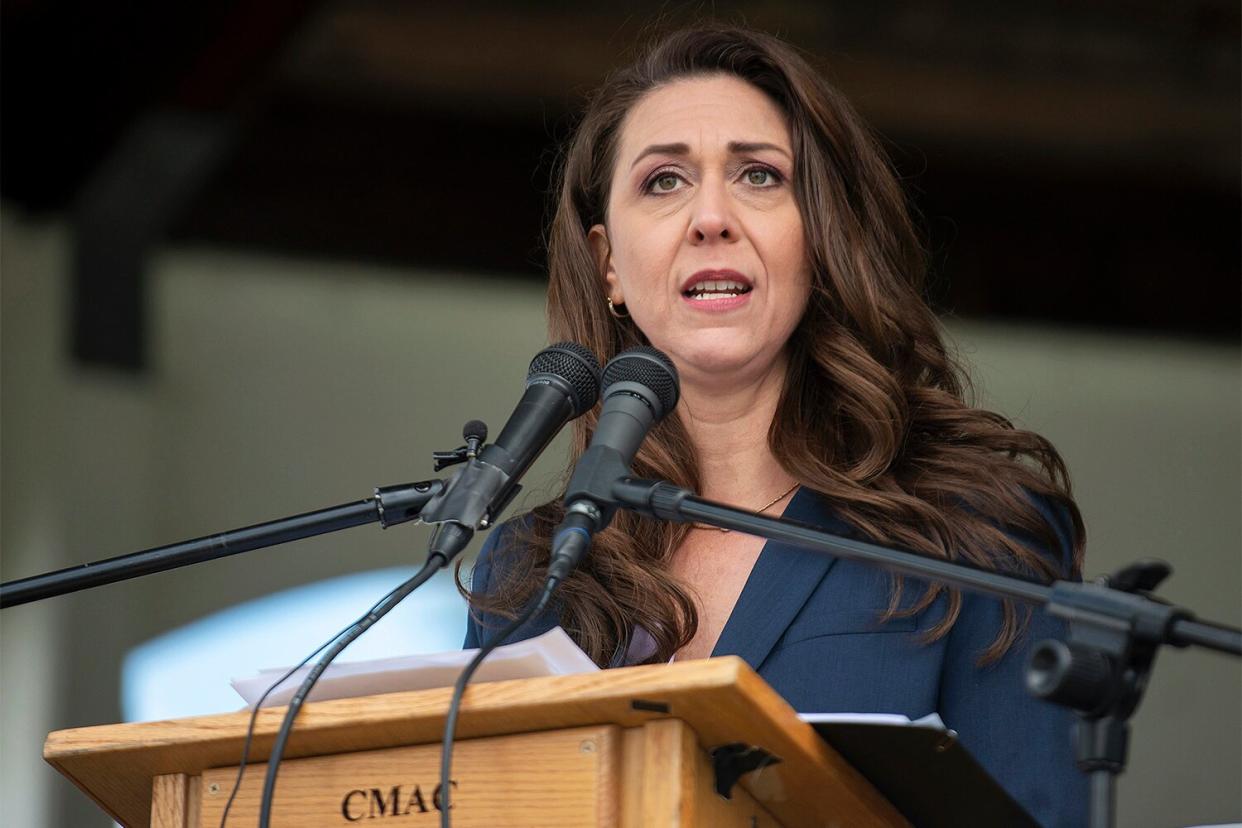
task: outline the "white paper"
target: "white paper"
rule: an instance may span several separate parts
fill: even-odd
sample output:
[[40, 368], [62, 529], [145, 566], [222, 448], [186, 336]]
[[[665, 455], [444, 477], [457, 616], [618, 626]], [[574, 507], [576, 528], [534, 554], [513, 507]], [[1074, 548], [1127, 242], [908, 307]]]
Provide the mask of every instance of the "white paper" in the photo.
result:
[[916, 720], [912, 720], [901, 714], [855, 713], [800, 713], [799, 718], [808, 723], [877, 724], [900, 726], [921, 727], [944, 731], [948, 730], [938, 713], [934, 712]]
[[[452, 686], [478, 650], [471, 649], [352, 662], [335, 663], [326, 669], [308, 697], [308, 702]], [[600, 669], [570, 638], [559, 626], [539, 636], [499, 647], [481, 664], [471, 680], [475, 684], [493, 681], [594, 672]], [[232, 679], [231, 685], [245, 701], [252, 708], [268, 687], [287, 671], [288, 667], [267, 669], [252, 677]], [[309, 664], [296, 672], [269, 695], [263, 703], [264, 707], [286, 705], [311, 668]]]

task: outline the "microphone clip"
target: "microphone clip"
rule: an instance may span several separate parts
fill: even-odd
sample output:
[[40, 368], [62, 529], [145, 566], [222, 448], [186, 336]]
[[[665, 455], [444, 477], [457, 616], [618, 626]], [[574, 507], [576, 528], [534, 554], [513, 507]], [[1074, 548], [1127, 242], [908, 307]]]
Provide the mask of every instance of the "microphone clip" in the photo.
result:
[[471, 457], [466, 446], [463, 446], [450, 451], [433, 451], [432, 456], [434, 461], [434, 471], [438, 472], [448, 467], [465, 462]]
[[434, 471], [438, 472], [450, 466], [465, 462], [476, 457], [487, 437], [487, 425], [478, 420], [471, 420], [464, 425], [463, 434], [466, 444], [451, 451], [433, 451]]
[[[620, 504], [614, 493], [615, 486], [629, 477], [630, 472], [620, 452], [609, 446], [592, 446], [582, 455], [567, 484], [564, 501], [570, 508], [570, 512], [578, 511], [589, 520], [591, 534], [606, 528], [610, 524]], [[574, 510], [575, 505], [588, 502], [593, 507], [589, 510], [583, 509]]]

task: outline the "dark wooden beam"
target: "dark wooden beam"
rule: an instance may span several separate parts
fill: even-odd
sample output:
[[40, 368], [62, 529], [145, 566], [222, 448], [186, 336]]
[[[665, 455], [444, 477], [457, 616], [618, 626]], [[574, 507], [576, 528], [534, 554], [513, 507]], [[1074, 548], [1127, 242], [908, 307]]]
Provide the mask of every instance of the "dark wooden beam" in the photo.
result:
[[130, 130], [84, 189], [73, 212], [72, 267], [72, 354], [82, 363], [138, 372], [147, 366], [147, 264], [149, 253], [225, 154], [232, 138], [231, 124], [222, 117], [195, 113], [162, 112], [145, 117]]

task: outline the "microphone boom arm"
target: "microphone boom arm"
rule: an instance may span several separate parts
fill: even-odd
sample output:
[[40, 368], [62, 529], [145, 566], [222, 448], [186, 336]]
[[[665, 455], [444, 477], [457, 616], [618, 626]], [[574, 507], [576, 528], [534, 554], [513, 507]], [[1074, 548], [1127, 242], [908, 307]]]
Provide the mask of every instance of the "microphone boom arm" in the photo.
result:
[[[1058, 580], [1048, 585], [937, 558], [836, 536], [800, 522], [751, 513], [706, 500], [670, 483], [622, 476], [608, 484], [595, 478], [590, 505], [623, 506], [648, 517], [679, 522], [697, 522], [784, 542], [810, 550], [877, 566], [899, 574], [929, 579], [957, 588], [1034, 605], [1068, 623], [1068, 641], [1044, 640], [1033, 648], [1026, 672], [1027, 690], [1036, 697], [1073, 709], [1079, 715], [1075, 732], [1077, 765], [1090, 781], [1090, 828], [1111, 828], [1115, 823], [1116, 777], [1124, 770], [1128, 751], [1129, 719], [1141, 701], [1160, 645], [1192, 646], [1242, 656], [1242, 631], [1223, 625], [1197, 621], [1190, 611], [1150, 597], [1149, 593], [1172, 569], [1164, 562], [1146, 562], [1130, 566], [1100, 584]], [[564, 545], [577, 551], [586, 532], [566, 532]], [[1129, 589], [1109, 587], [1110, 582], [1127, 585]]]
[[756, 514], [698, 497], [691, 492], [669, 483], [625, 477], [614, 482], [611, 492], [617, 504], [646, 516], [677, 522], [697, 522], [772, 539], [841, 558], [865, 562], [903, 575], [935, 580], [952, 587], [1034, 605], [1071, 622], [1116, 617], [1122, 625], [1142, 637], [1179, 647], [1194, 646], [1242, 656], [1242, 631], [1224, 625], [1196, 621], [1192, 612], [1141, 595], [1098, 584], [1058, 581], [1048, 585], [960, 563], [834, 535], [796, 521]]
[[423, 506], [445, 486], [439, 479], [377, 488], [373, 497], [190, 540], [62, 569], [0, 584], [0, 609], [241, 553], [378, 521], [383, 528], [417, 519]]

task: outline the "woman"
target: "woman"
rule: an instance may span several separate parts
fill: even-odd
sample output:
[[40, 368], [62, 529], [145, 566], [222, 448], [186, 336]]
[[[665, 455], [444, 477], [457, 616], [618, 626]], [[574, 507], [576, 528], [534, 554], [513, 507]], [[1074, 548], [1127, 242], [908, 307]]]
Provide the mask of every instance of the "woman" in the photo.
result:
[[[1046, 580], [1080, 573], [1084, 532], [1060, 456], [1046, 440], [963, 402], [963, 378], [947, 354], [936, 320], [920, 295], [925, 263], [899, 186], [880, 149], [849, 105], [788, 46], [767, 35], [711, 26], [670, 35], [596, 92], [563, 160], [557, 207], [549, 238], [551, 336], [586, 344], [604, 360], [635, 344], [652, 344], [673, 358], [681, 377], [680, 406], [649, 435], [634, 464], [635, 475], [672, 481], [715, 500], [823, 526], [830, 531]], [[739, 654], [799, 711], [939, 713], [981, 763], [1035, 816], [1049, 826], [1082, 823], [1086, 788], [1073, 764], [1069, 714], [1026, 696], [1021, 674], [1028, 645], [1059, 630], [1041, 615], [1027, 619], [1012, 606], [923, 583], [901, 583], [871, 568], [708, 527], [664, 524], [621, 513], [559, 592], [559, 606], [518, 633], [527, 638], [559, 624], [602, 666]], [[541, 583], [561, 505], [553, 501], [491, 534], [474, 569], [469, 647], [521, 610]], [[586, 449], [595, 414], [576, 422], [572, 461]]]

